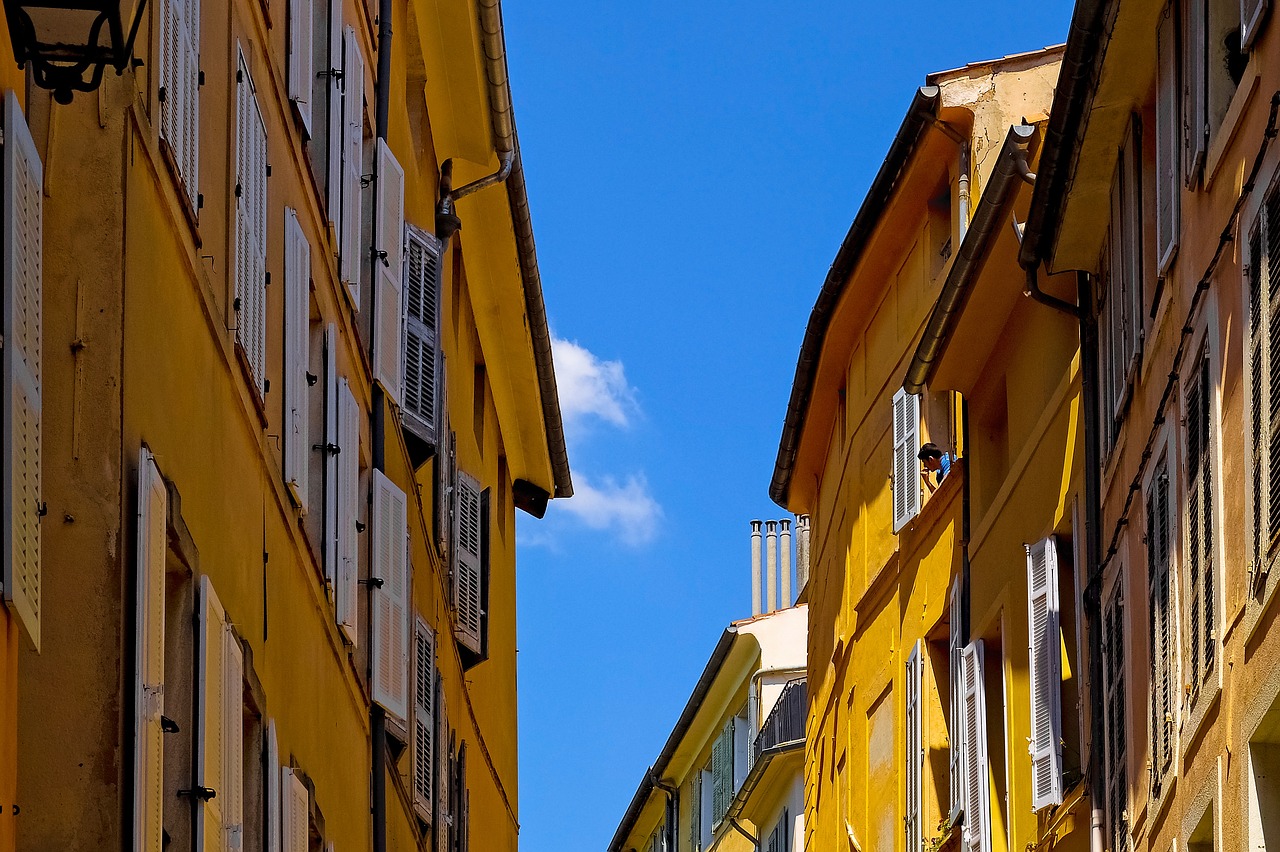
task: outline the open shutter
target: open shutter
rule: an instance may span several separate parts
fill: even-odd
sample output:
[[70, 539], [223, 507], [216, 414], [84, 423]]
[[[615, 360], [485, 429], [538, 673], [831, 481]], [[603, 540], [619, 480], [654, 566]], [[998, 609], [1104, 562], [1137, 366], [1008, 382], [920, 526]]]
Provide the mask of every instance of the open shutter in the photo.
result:
[[199, 118], [198, 114], [200, 19], [199, 0], [164, 0], [160, 17], [160, 44], [159, 83], [161, 99], [160, 116], [160, 136], [168, 145], [189, 202], [194, 210], [197, 206]]
[[196, 852], [219, 852], [226, 847], [223, 807], [227, 800], [224, 767], [226, 747], [224, 741], [226, 703], [224, 699], [226, 644], [225, 640], [226, 616], [207, 575], [201, 578], [198, 607], [197, 678], [197, 726], [196, 759], [200, 801], [196, 811]]
[[1156, 147], [1157, 249], [1157, 274], [1163, 276], [1167, 271], [1177, 251], [1180, 216], [1180, 169], [1181, 127], [1175, 21], [1170, 8], [1160, 20], [1157, 30], [1157, 91], [1156, 114], [1157, 132]]
[[223, 786], [217, 793], [224, 800], [221, 807], [225, 836], [225, 850], [240, 850], [243, 846], [244, 769], [243, 754], [244, 660], [242, 647], [234, 630], [228, 624], [223, 626], [224, 657], [223, 710], [221, 717], [223, 728]]
[[404, 286], [405, 314], [404, 339], [404, 370], [401, 406], [404, 426], [433, 447], [436, 443], [437, 410], [438, 322], [441, 274], [442, 246], [437, 238], [410, 225], [406, 230], [406, 248]]
[[1207, 21], [1207, 0], [1188, 0], [1183, 7], [1185, 13], [1184, 68], [1184, 177], [1189, 187], [1195, 185], [1206, 154], [1208, 132], [1207, 103], [1207, 74], [1208, 52]]
[[1120, 583], [1104, 611], [1103, 655], [1104, 659], [1105, 741], [1107, 800], [1111, 832], [1111, 852], [1127, 852], [1127, 774], [1127, 727], [1124, 651], [1124, 609]]
[[310, 321], [310, 278], [311, 274], [310, 245], [293, 209], [285, 208], [285, 333], [284, 377], [285, 391], [285, 480], [297, 505], [306, 513], [307, 505], [310, 438], [308, 432], [309, 413], [307, 404], [308, 340]]
[[364, 119], [364, 63], [357, 36], [353, 27], [346, 27], [343, 43], [343, 52], [342, 189], [340, 240], [340, 271], [342, 280], [347, 284], [354, 304], [360, 306], [360, 287], [363, 259], [361, 254], [363, 149]]
[[281, 773], [277, 733], [274, 719], [269, 719], [267, 723], [265, 764], [264, 769], [265, 785], [266, 839], [265, 848], [266, 852], [282, 852], [282, 818]]
[[922, 852], [921, 812], [922, 808], [923, 734], [921, 696], [923, 681], [923, 669], [921, 653], [921, 644], [918, 640], [914, 645], [906, 663], [905, 682], [905, 735], [904, 739], [905, 785], [905, 805], [904, 820], [906, 852]]
[[893, 529], [896, 534], [913, 518], [919, 513], [921, 494], [918, 457], [920, 446], [919, 423], [919, 397], [900, 388], [893, 398], [893, 434], [894, 442], [892, 483], [893, 499]]
[[1127, 304], [1129, 345], [1126, 368], [1131, 375], [1140, 363], [1144, 338], [1143, 284], [1144, 280], [1143, 261], [1143, 229], [1142, 144], [1141, 123], [1136, 114], [1131, 121], [1131, 130], [1121, 157], [1123, 177], [1122, 224], [1125, 247]]
[[408, 630], [407, 499], [403, 491], [380, 471], [374, 470], [373, 477], [372, 555], [371, 576], [382, 580], [382, 585], [375, 588], [373, 595], [373, 699], [399, 720], [408, 720]]
[[695, 771], [690, 781], [690, 791], [689, 795], [690, 807], [689, 840], [689, 847], [692, 852], [701, 852], [702, 848], [701, 835], [702, 809], [702, 771]]
[[328, 323], [324, 334], [325, 366], [325, 407], [324, 458], [325, 530], [323, 551], [326, 581], [330, 587], [336, 604], [339, 594], [337, 585], [341, 560], [339, 540], [340, 466], [345, 460], [340, 456], [341, 442], [339, 431], [339, 420], [343, 397], [341, 393], [336, 360], [337, 342], [337, 331], [335, 323]]
[[404, 303], [403, 299], [404, 171], [383, 139], [377, 140], [377, 210], [373, 252], [376, 275], [372, 284], [375, 288], [376, 300], [374, 342], [375, 377], [396, 404], [401, 402], [401, 382], [403, 351]]
[[42, 165], [14, 91], [4, 93], [2, 216], [3, 288], [0, 327], [0, 442], [2, 448], [0, 496], [3, 518], [0, 530], [3, 596], [38, 652], [41, 644], [41, 545], [40, 536], [42, 413]]
[[1243, 50], [1249, 50], [1252, 46], [1259, 30], [1264, 17], [1269, 7], [1269, 0], [1240, 0], [1241, 24], [1241, 44]]
[[358, 644], [359, 544], [357, 530], [360, 496], [359, 470], [361, 410], [344, 376], [339, 381], [339, 429], [337, 523], [338, 576], [335, 597], [338, 623], [349, 641], [354, 645]]
[[198, 210], [199, 150], [200, 135], [199, 120], [201, 17], [201, 0], [186, 0], [182, 32], [185, 42], [181, 51], [183, 84], [183, 93], [181, 101], [181, 120], [183, 124], [182, 175], [190, 203]]
[[751, 748], [751, 730], [747, 720], [739, 716], [734, 719], [733, 762], [734, 767], [733, 778], [733, 787], [735, 791], [740, 788], [746, 777], [750, 768], [749, 755]]
[[265, 126], [256, 99], [253, 82], [243, 51], [238, 53], [237, 88], [236, 197], [236, 338], [246, 357], [259, 395], [265, 397], [266, 361], [265, 320], [266, 316], [266, 204], [267, 142]]
[[962, 613], [961, 582], [958, 577], [952, 584], [949, 605], [949, 649], [950, 709], [949, 753], [950, 775], [950, 815], [953, 823], [964, 808], [964, 747], [963, 652], [966, 638], [963, 633]]
[[965, 647], [963, 654], [963, 672], [965, 743], [965, 781], [963, 838], [964, 852], [991, 852], [990, 815], [985, 697], [983, 678], [983, 646], [981, 640], [976, 640]]
[[163, 800], [162, 796], [163, 738], [161, 719], [164, 709], [165, 563], [167, 547], [167, 491], [151, 452], [144, 447], [141, 451], [138, 475], [138, 493], [135, 660], [136, 674], [134, 697], [134, 849], [140, 852], [161, 852], [163, 845]]
[[281, 769], [281, 783], [283, 795], [282, 809], [283, 813], [283, 852], [309, 852], [309, 839], [310, 803], [309, 792], [295, 770], [288, 767]]
[[713, 824], [718, 824], [724, 817], [732, 801], [735, 791], [733, 782], [734, 776], [734, 731], [735, 721], [732, 717], [726, 723], [720, 734], [714, 742], [712, 750], [712, 778], [714, 786], [713, 803]]
[[1032, 807], [1036, 810], [1062, 802], [1061, 740], [1061, 644], [1059, 631], [1058, 568], [1056, 541], [1052, 536], [1026, 547], [1030, 640], [1029, 654], [1031, 714], [1031, 736], [1029, 746], [1032, 759]]
[[432, 823], [434, 786], [434, 702], [436, 686], [434, 674], [435, 670], [434, 635], [424, 620], [418, 617], [415, 638], [415, 662], [412, 770], [412, 784], [413, 802], [419, 816], [428, 823]]
[[324, 140], [326, 175], [326, 196], [328, 219], [335, 225], [335, 233], [341, 234], [342, 186], [343, 177], [342, 162], [344, 140], [343, 103], [344, 35], [341, 0], [321, 0], [327, 3], [327, 27], [324, 53], [320, 56], [318, 61], [324, 75], [323, 82], [326, 93], [326, 128]]
[[480, 484], [475, 478], [460, 470], [456, 472], [455, 516], [455, 531], [453, 544], [454, 560], [454, 604], [457, 623], [457, 639], [465, 647], [477, 653], [481, 653], [481, 547], [481, 531]]
[[313, 36], [314, 26], [312, 0], [288, 0], [288, 96], [296, 108], [308, 136], [312, 135], [312, 105], [314, 73], [313, 68]]

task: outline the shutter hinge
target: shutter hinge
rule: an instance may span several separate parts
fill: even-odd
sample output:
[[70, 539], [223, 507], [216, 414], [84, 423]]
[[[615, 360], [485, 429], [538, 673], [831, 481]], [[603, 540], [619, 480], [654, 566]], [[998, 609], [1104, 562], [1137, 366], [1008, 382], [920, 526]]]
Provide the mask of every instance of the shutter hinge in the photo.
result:
[[244, 78], [242, 69], [237, 69], [236, 76], [236, 82], [239, 83], [243, 82]]
[[41, 500], [37, 507], [37, 517], [42, 518], [48, 514], [47, 503]]
[[197, 210], [203, 209], [204, 204], [204, 198], [202, 193], [197, 193]]
[[306, 379], [307, 385], [311, 387], [316, 385], [318, 381], [318, 376], [307, 371], [304, 374]]
[[264, 394], [270, 393], [270, 379], [266, 377], [263, 381], [263, 388]]
[[357, 520], [355, 523], [356, 530], [358, 534], [364, 532], [367, 526], [362, 522]]
[[205, 786], [196, 786], [193, 788], [177, 790], [177, 795], [185, 797], [192, 797], [204, 801], [208, 801], [216, 798], [217, 792], [212, 788]]
[[341, 448], [336, 444], [330, 442], [312, 445], [312, 449], [315, 451], [321, 451], [329, 454], [336, 455], [340, 454]]
[[238, 182], [235, 187], [234, 194], [236, 198], [240, 198], [242, 195], [242, 184]]
[[266, 166], [266, 176], [269, 178], [272, 174], [272, 168], [269, 162]]
[[371, 578], [358, 580], [359, 585], [377, 588], [382, 588], [384, 585], [384, 581], [382, 578], [370, 577]]
[[270, 271], [265, 272], [265, 277], [264, 286], [270, 286], [271, 280], [271, 275]]
[[389, 267], [388, 252], [384, 250], [371, 249], [371, 254], [373, 259], [382, 261], [383, 266]]
[[165, 103], [167, 99], [167, 94], [165, 86], [160, 86], [158, 90], [158, 99], [160, 103]]
[[205, 84], [205, 72], [201, 69], [198, 73], [198, 86], [203, 87]]
[[161, 718], [161, 729], [162, 733], [180, 733], [180, 728], [176, 721], [166, 716], [162, 715]]
[[316, 74], [317, 77], [325, 77], [334, 79], [336, 81], [341, 81], [343, 77], [343, 70], [335, 68], [329, 68], [331, 69], [318, 71]]
[[241, 312], [242, 302], [241, 297], [235, 297], [233, 301], [233, 310], [237, 313]]
[[372, 173], [367, 175], [360, 175], [360, 183], [362, 188], [370, 186], [374, 181], [375, 177]]

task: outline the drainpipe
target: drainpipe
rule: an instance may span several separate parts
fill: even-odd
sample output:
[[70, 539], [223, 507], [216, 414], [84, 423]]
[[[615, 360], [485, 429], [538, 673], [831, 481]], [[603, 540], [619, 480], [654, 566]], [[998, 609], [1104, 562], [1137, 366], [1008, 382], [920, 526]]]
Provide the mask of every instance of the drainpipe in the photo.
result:
[[[1028, 258], [1019, 255], [1019, 262], [1025, 271], [1026, 281], [1023, 294], [1041, 303], [1082, 321], [1085, 302], [1082, 294], [1080, 303], [1076, 304], [1060, 299], [1045, 292], [1040, 288], [1038, 274], [1041, 260], [1035, 256]], [[1025, 151], [1021, 151], [1014, 161], [1016, 172], [1023, 181], [1030, 185], [1035, 185], [1037, 175], [1030, 170]]]
[[666, 781], [662, 780], [650, 766], [649, 779], [655, 788], [661, 791], [666, 795], [665, 818], [667, 849], [672, 852], [677, 849], [678, 829], [677, 823], [679, 803], [677, 789]]
[[970, 593], [971, 571], [970, 555], [971, 517], [971, 483], [969, 413], [969, 404], [967, 398], [961, 396], [961, 456], [966, 463], [962, 483], [961, 554], [961, 619], [960, 632], [966, 643], [970, 640]]
[[957, 189], [957, 214], [958, 224], [957, 245], [963, 240], [968, 228], [970, 200], [970, 146], [968, 138], [945, 121], [935, 118], [931, 123], [959, 146]]

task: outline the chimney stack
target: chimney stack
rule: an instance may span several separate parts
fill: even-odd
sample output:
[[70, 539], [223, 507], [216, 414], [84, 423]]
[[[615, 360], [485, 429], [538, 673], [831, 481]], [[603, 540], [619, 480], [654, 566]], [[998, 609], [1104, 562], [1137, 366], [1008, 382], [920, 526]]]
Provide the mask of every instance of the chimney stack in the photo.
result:
[[779, 604], [781, 608], [790, 607], [792, 603], [791, 582], [791, 522], [788, 518], [780, 521], [781, 527], [779, 545], [781, 561], [780, 570], [781, 588]]
[[762, 547], [761, 532], [761, 520], [751, 520], [751, 527], [752, 593], [752, 616], [761, 615], [761, 551]]
[[796, 585], [797, 591], [804, 589], [808, 582], [810, 563], [810, 519], [808, 515], [797, 515], [796, 520]]
[[765, 612], [773, 612], [777, 607], [777, 522], [769, 519], [766, 523], [766, 608]]

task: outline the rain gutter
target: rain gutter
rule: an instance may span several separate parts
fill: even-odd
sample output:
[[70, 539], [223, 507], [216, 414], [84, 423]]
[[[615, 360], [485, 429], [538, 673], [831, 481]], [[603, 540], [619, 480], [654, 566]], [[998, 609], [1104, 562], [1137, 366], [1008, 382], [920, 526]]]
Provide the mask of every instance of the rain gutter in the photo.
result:
[[799, 443], [811, 400], [820, 357], [837, 306], [849, 285], [849, 278], [865, 252], [914, 152], [937, 116], [940, 95], [938, 86], [925, 86], [917, 90], [885, 158], [861, 206], [832, 263], [809, 318], [798, 359], [769, 493], [776, 503], [786, 508]]

